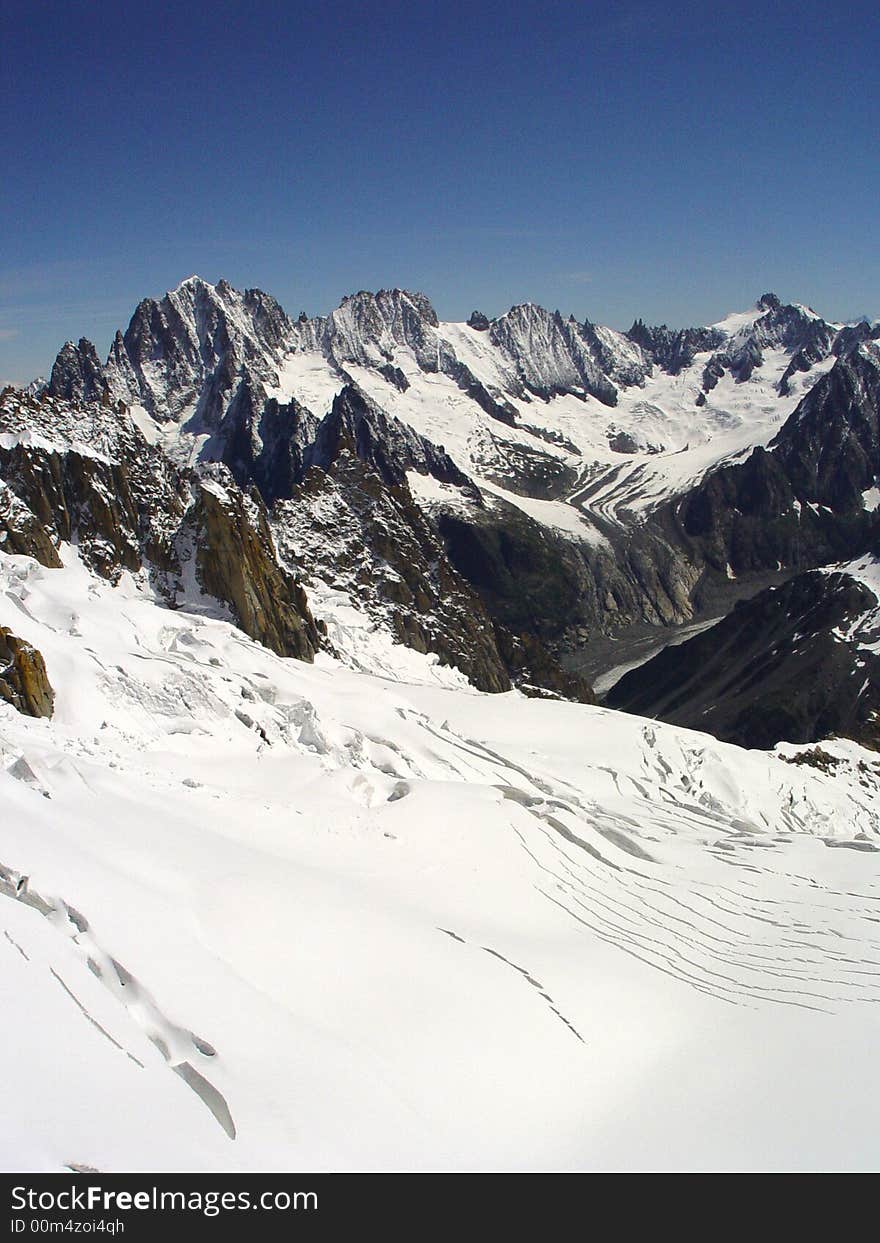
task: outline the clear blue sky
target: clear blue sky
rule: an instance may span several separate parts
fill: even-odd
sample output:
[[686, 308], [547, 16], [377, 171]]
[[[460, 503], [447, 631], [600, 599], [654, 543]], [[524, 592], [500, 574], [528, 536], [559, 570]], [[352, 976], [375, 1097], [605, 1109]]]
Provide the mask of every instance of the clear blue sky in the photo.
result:
[[880, 119], [880, 21], [877, 3], [656, 3], [458, 2], [214, 0], [207, 3], [0, 0], [0, 126], [4, 159], [0, 213], [0, 379], [22, 381], [47, 368], [65, 337], [90, 336], [103, 354], [142, 296], [160, 294], [191, 273], [269, 290], [291, 314], [326, 312], [353, 289], [400, 285], [427, 291], [442, 318], [463, 318], [476, 307], [493, 316], [526, 299], [624, 328], [637, 315], [675, 325], [712, 321], [770, 288], [837, 318], [880, 313]]

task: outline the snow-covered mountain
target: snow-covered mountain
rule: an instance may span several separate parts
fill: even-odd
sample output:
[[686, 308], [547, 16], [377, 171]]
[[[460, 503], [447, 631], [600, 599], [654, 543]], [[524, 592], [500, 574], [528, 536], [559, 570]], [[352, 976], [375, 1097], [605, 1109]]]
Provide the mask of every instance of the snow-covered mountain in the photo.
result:
[[[191, 278], [160, 300], [142, 302], [103, 363], [88, 340], [63, 346], [45, 389], [0, 393], [0, 974], [10, 1079], [0, 1131], [0, 1165], [16, 1169], [862, 1168], [870, 1165], [880, 1078], [874, 1068], [880, 977], [880, 763], [877, 758], [880, 507], [880, 327], [835, 325], [771, 295], [715, 325], [677, 331], [636, 322], [626, 335], [525, 304], [496, 319], [443, 324], [424, 295], [395, 290], [355, 294], [327, 317], [292, 319], [267, 295]], [[586, 668], [622, 709], [596, 706]]]
[[828, 367], [857, 330], [827, 324], [806, 307], [782, 305], [774, 295], [765, 295], [749, 313], [732, 315], [714, 327], [673, 333], [636, 323], [627, 335], [526, 303], [491, 321], [475, 314], [467, 324], [441, 324], [425, 295], [398, 290], [353, 294], [328, 316], [292, 322], [269, 296], [253, 289], [240, 294], [223, 281], [214, 286], [193, 276], [160, 300], [140, 303], [125, 334], [118, 333], [103, 369], [88, 341], [63, 347], [48, 387], [54, 397], [95, 399], [106, 391], [191, 439], [203, 456], [222, 456], [223, 445], [204, 439], [216, 433], [244, 383], [262, 400], [296, 401], [320, 419], [346, 384], [354, 381], [384, 409], [447, 450], [465, 473], [503, 490], [514, 500], [551, 501], [541, 516], [589, 539], [591, 514], [649, 507], [682, 489], [719, 461], [770, 439], [823, 368]]
[[[526, 303], [493, 320], [475, 312], [466, 324], [441, 323], [425, 295], [398, 290], [353, 294], [327, 317], [290, 319], [270, 296], [192, 277], [159, 301], [143, 301], [102, 367], [90, 342], [68, 343], [58, 356], [47, 392], [57, 400], [126, 408], [146, 439], [182, 469], [222, 461], [244, 492], [257, 488], [280, 548], [301, 551], [294, 569], [307, 587], [346, 595], [387, 633], [467, 669], [480, 687], [504, 686], [506, 676], [558, 693], [568, 673], [597, 665], [589, 650], [643, 627], [689, 624], [727, 610], [756, 577], [787, 573], [866, 552], [876, 531], [873, 510], [862, 503], [880, 469], [876, 440], [868, 436], [860, 462], [844, 461], [834, 444], [851, 424], [859, 441], [870, 424], [880, 326], [829, 324], [809, 308], [764, 294], [751, 309], [707, 327], [674, 331], [637, 321], [626, 335]], [[312, 533], [327, 526], [306, 516], [302, 499], [322, 492], [305, 478], [316, 469], [325, 479], [349, 450], [380, 478], [367, 515], [364, 489], [349, 471], [333, 492], [350, 540], [369, 550], [370, 574], [320, 553]], [[375, 556], [379, 526], [402, 500], [393, 489], [406, 491], [403, 545], [422, 548], [416, 593], [382, 552]], [[459, 621], [474, 608], [444, 607], [445, 592], [422, 590], [440, 563], [457, 599], [478, 597], [496, 632], [477, 668], [464, 653], [474, 637]], [[838, 481], [834, 499], [810, 484], [795, 461], [835, 462], [825, 473]], [[439, 541], [428, 554], [424, 521]], [[837, 412], [825, 421], [823, 400]]]

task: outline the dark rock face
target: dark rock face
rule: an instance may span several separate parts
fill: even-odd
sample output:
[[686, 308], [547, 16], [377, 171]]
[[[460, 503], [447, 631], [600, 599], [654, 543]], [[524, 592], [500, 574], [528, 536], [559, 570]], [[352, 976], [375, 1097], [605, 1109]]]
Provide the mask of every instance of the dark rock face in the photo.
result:
[[728, 566], [738, 575], [757, 570], [813, 566], [858, 555], [869, 547], [877, 534], [880, 515], [863, 508], [862, 495], [880, 477], [880, 437], [877, 418], [880, 405], [880, 353], [874, 345], [861, 345], [844, 356], [808, 391], [768, 449], [758, 448], [743, 463], [719, 469], [665, 511], [673, 526], [678, 525], [692, 556], [721, 572]]
[[318, 419], [293, 399], [288, 404], [265, 398], [263, 387], [246, 376], [239, 383], [220, 428], [221, 457], [242, 489], [255, 484], [266, 503], [271, 506], [277, 499], [289, 497], [304, 473], [304, 455], [307, 447], [313, 442], [319, 423]]
[[582, 612], [584, 570], [570, 547], [511, 506], [497, 503], [484, 516], [452, 510], [439, 510], [436, 519], [448, 556], [458, 571], [479, 593], [492, 617], [500, 624], [514, 632], [558, 637], [572, 621], [586, 622]]
[[880, 339], [880, 322], [876, 323], [872, 327], [867, 320], [863, 320], [856, 324], [844, 326], [837, 335], [832, 347], [832, 352], [838, 357], [849, 352], [861, 343], [866, 343]]
[[400, 368], [389, 363], [381, 365], [377, 368], [378, 372], [395, 388], [400, 392], [405, 392], [410, 388], [410, 384], [406, 376]]
[[451, 562], [480, 595], [492, 618], [516, 634], [533, 635], [554, 652], [577, 647], [595, 633], [640, 622], [661, 626], [691, 618], [690, 599], [700, 571], [657, 531], [646, 526], [619, 542], [598, 545], [574, 544], [550, 531], [505, 502], [493, 499], [491, 506], [465, 514], [456, 509], [438, 509], [435, 518]]
[[837, 513], [861, 508], [861, 493], [874, 484], [880, 470], [880, 348], [865, 344], [840, 357], [832, 369], [807, 394], [771, 444], [775, 455], [787, 471], [798, 495], [829, 507]]
[[677, 375], [692, 363], [697, 354], [719, 348], [723, 342], [723, 334], [715, 328], [689, 328], [671, 331], [665, 324], [658, 327], [648, 327], [641, 319], [637, 319], [626, 335], [634, 342], [663, 370], [672, 375]]
[[503, 434], [487, 430], [484, 436], [481, 466], [481, 473], [484, 478], [520, 496], [542, 499], [557, 499], [568, 495], [574, 488], [578, 479], [578, 471], [555, 455], [507, 438]]
[[489, 319], [483, 313], [474, 310], [467, 321], [468, 326], [478, 331], [488, 331], [490, 324]]
[[6, 627], [0, 627], [0, 699], [10, 704], [20, 712], [33, 717], [51, 717], [54, 705], [54, 693], [49, 681], [44, 660], [40, 652], [31, 645], [16, 636]]
[[514, 634], [496, 623], [495, 632], [498, 648], [515, 684], [527, 696], [537, 698], [562, 698], [589, 704], [596, 702], [592, 687], [586, 678], [565, 669], [536, 636], [528, 633]]
[[399, 486], [405, 483], [407, 470], [414, 470], [459, 487], [472, 486], [466, 475], [458, 468], [442, 447], [436, 446], [384, 411], [354, 385], [348, 385], [338, 394], [329, 413], [318, 425], [314, 439], [303, 455], [304, 471], [314, 467], [327, 470], [337, 457], [343, 443], [351, 443], [357, 456], [372, 466], [387, 486]]
[[[27, 437], [14, 440], [9, 448], [0, 446], [0, 476], [16, 499], [13, 542], [47, 565], [59, 564], [54, 547], [61, 541], [76, 542], [86, 564], [113, 581], [123, 568], [136, 573], [148, 559], [158, 572], [172, 569], [171, 539], [187, 505], [185, 481], [160, 451], [149, 445], [127, 415], [96, 406], [10, 397], [0, 402], [0, 430], [16, 433], [44, 428], [45, 442], [30, 443]], [[36, 535], [35, 524], [43, 528], [43, 537]]]
[[678, 646], [666, 648], [652, 660], [624, 676], [608, 693], [607, 704], [616, 708], [714, 734], [717, 738], [748, 747], [769, 748], [780, 742], [808, 743], [832, 736], [847, 736], [873, 748], [880, 748], [880, 658], [859, 644], [880, 639], [880, 610], [874, 593], [846, 573], [810, 572], [744, 601], [719, 623]]
[[182, 587], [185, 558], [195, 555], [198, 578], [205, 592], [228, 604], [240, 628], [280, 654], [311, 660], [320, 642], [302, 588], [278, 562], [263, 501], [246, 496], [220, 464], [209, 470], [205, 480], [174, 466], [157, 447], [149, 445], [124, 411], [57, 401], [38, 402], [13, 393], [0, 398], [0, 431], [40, 431], [55, 438], [50, 442], [11, 435], [9, 447], [0, 446], [0, 532], [5, 533], [4, 550], [28, 553], [50, 567], [61, 565], [55, 546], [62, 541], [75, 543], [86, 564], [113, 582], [123, 570], [147, 572], [156, 590], [172, 604], [189, 603]]
[[68, 341], [59, 353], [53, 366], [47, 388], [50, 396], [71, 401], [85, 402], [109, 399], [109, 391], [102, 367], [93, 344], [83, 337], [76, 346]]
[[197, 576], [206, 593], [230, 604], [238, 625], [248, 635], [280, 655], [311, 661], [319, 646], [319, 635], [302, 588], [279, 564], [265, 509], [258, 497], [246, 497], [218, 467], [213, 478], [200, 480], [196, 487], [195, 504], [178, 539], [192, 532]]
[[615, 452], [626, 454], [634, 454], [639, 451], [639, 447], [630, 433], [623, 431], [619, 431], [608, 436], [608, 441], [609, 447]]
[[773, 310], [777, 311], [781, 309], [782, 305], [781, 301], [778, 296], [771, 292], [762, 295], [758, 300], [757, 304], [759, 308], [769, 311]]
[[858, 337], [853, 330], [845, 329], [835, 335], [824, 321], [818, 320], [806, 325], [803, 333], [802, 344], [797, 348], [779, 382], [778, 389], [780, 395], [786, 396], [790, 390], [790, 381], [795, 374], [809, 372], [814, 365], [828, 357], [829, 353], [839, 356], [848, 352], [863, 339], [867, 341], [868, 337]]
[[51, 568], [58, 568], [62, 564], [54, 543], [50, 535], [31, 510], [5, 483], [0, 483], [0, 550], [10, 554], [28, 556]]
[[405, 482], [389, 485], [372, 462], [358, 455], [353, 438], [344, 434], [336, 444], [334, 456], [323, 468], [310, 470], [290, 501], [276, 503], [273, 521], [282, 556], [308, 566], [310, 574], [337, 588], [350, 592], [374, 619], [390, 629], [400, 642], [414, 650], [438, 655], [442, 663], [458, 667], [479, 689], [496, 692], [510, 689], [510, 677], [497, 646], [494, 629], [479, 598], [449, 563], [440, 540], [414, 501]]

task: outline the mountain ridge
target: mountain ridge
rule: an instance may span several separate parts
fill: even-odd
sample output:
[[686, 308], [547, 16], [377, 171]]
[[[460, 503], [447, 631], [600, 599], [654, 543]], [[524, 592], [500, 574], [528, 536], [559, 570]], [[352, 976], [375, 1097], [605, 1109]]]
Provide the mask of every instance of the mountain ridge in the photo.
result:
[[[498, 661], [525, 686], [536, 683], [515, 652], [532, 651], [528, 663], [547, 692], [590, 696], [576, 680], [580, 649], [639, 627], [687, 625], [743, 590], [743, 582], [792, 573], [863, 552], [875, 534], [876, 517], [862, 502], [880, 470], [873, 377], [880, 326], [830, 324], [809, 307], [763, 293], [751, 309], [708, 326], [674, 331], [637, 320], [626, 334], [523, 302], [492, 320], [475, 312], [465, 325], [441, 322], [426, 294], [394, 288], [350, 294], [330, 315], [292, 319], [270, 295], [192, 276], [161, 298], [139, 302], [126, 331], [117, 333], [105, 365], [87, 340], [61, 348], [46, 390], [49, 399], [130, 417], [146, 439], [181, 469], [210, 474], [212, 462], [226, 466], [245, 497], [255, 489], [277, 541], [289, 548], [291, 521], [312, 562], [293, 571], [341, 591], [404, 644], [436, 651], [493, 690], [506, 686]], [[393, 601], [346, 577], [305, 533], [290, 503], [324, 495], [346, 512], [346, 541], [361, 540]], [[383, 512], [411, 549], [434, 547], [458, 598], [472, 603], [457, 614], [429, 584], [433, 571], [415, 550], [414, 595], [399, 564], [387, 578], [377, 515]], [[482, 667], [467, 657], [467, 610], [485, 611], [495, 634]], [[342, 451], [363, 464], [345, 468], [330, 493], [305, 483], [310, 474], [331, 475]], [[806, 486], [803, 471], [816, 461], [826, 462], [824, 489]], [[827, 505], [831, 481], [848, 495]], [[843, 447], [824, 452], [829, 436]]]

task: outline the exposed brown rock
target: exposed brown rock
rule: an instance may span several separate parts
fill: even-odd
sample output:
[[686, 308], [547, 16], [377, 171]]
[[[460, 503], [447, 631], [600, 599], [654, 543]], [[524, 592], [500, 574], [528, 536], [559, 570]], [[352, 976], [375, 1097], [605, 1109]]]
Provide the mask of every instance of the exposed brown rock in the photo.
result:
[[244, 632], [280, 655], [311, 661], [321, 641], [303, 589], [278, 563], [265, 508], [258, 498], [244, 495], [229, 479], [228, 484], [205, 481], [197, 483], [194, 509], [187, 521], [196, 529], [195, 552], [197, 576], [205, 592], [229, 603], [239, 626]]
[[0, 627], [0, 699], [5, 700], [23, 714], [35, 717], [51, 717], [54, 704], [54, 692], [49, 682], [44, 660], [41, 653], [27, 642], [17, 637], [6, 627]]
[[242, 493], [224, 467], [210, 468], [204, 480], [171, 462], [159, 448], [148, 443], [123, 406], [81, 405], [48, 397], [43, 405], [11, 389], [0, 396], [0, 429], [15, 433], [0, 452], [0, 550], [31, 555], [47, 566], [60, 567], [56, 545], [64, 540], [76, 545], [85, 563], [113, 583], [124, 569], [135, 573], [145, 568], [158, 592], [171, 603], [187, 602], [182, 583], [183, 560], [194, 553], [197, 577], [203, 590], [229, 606], [238, 625], [248, 634], [280, 654], [311, 660], [320, 640], [302, 588], [278, 562], [263, 502]]
[[4, 484], [0, 482], [0, 549], [8, 554], [30, 556], [47, 567], [58, 568], [62, 564], [54, 543], [46, 529], [26, 504], [22, 501]]

